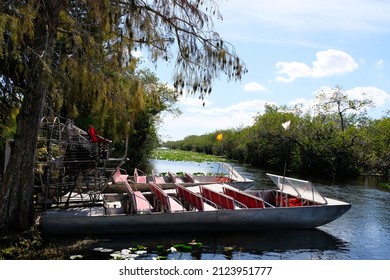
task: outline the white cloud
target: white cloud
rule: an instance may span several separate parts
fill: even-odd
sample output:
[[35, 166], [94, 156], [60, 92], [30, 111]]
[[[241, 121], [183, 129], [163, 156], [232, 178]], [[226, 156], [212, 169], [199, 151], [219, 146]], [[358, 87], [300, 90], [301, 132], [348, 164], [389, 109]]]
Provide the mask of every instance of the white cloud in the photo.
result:
[[355, 61], [350, 55], [345, 52], [338, 50], [329, 49], [329, 50], [317, 52], [316, 57], [317, 59], [313, 62], [311, 67], [304, 63], [300, 62], [277, 62], [276, 67], [278, 76], [277, 76], [276, 80], [282, 82], [291, 82], [298, 78], [308, 77], [317, 78], [331, 76], [351, 72], [358, 68], [358, 65]]
[[286, 77], [278, 76], [275, 80], [282, 82], [291, 82], [296, 79], [299, 78], [305, 77], [309, 77], [311, 72], [312, 71], [310, 67], [304, 63], [296, 62], [278, 62], [276, 63], [277, 73], [278, 75], [282, 74], [286, 74], [287, 78]]
[[370, 100], [372, 100], [374, 107], [378, 107], [382, 106], [386, 104], [386, 102], [390, 100], [390, 94], [376, 87], [356, 87], [346, 91], [347, 95], [351, 98], [360, 100], [366, 98]]
[[[384, 106], [390, 99], [390, 94], [376, 87], [357, 87], [344, 91], [350, 99], [362, 100], [366, 98], [367, 99], [372, 100], [374, 108], [366, 108], [370, 110], [374, 110], [379, 107]], [[313, 108], [317, 105], [317, 99], [312, 99], [298, 98], [288, 103], [292, 106], [297, 105], [301, 105], [302, 112], [307, 113], [315, 113], [317, 112], [312, 112]], [[321, 90], [329, 91], [329, 92], [333, 91], [331, 87], [322, 87]], [[317, 91], [312, 94], [317, 94]]]
[[353, 71], [359, 67], [353, 58], [348, 54], [342, 51], [338, 50], [334, 50], [330, 49], [330, 50], [318, 52], [316, 55], [317, 56], [317, 60], [313, 62], [313, 77], [322, 77], [331, 76], [337, 74], [342, 74]]
[[259, 91], [265, 91], [266, 89], [266, 87], [256, 82], [251, 82], [244, 85], [244, 91], [254, 92]]

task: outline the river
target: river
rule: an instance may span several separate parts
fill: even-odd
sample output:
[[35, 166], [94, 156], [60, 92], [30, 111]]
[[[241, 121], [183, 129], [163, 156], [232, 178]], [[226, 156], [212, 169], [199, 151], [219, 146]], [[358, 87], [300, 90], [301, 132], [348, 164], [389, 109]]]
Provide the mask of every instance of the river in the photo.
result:
[[[351, 183], [321, 183], [314, 181], [315, 188], [325, 196], [351, 203], [352, 207], [347, 213], [338, 219], [328, 224], [315, 229], [303, 230], [241, 232], [234, 229], [230, 232], [218, 233], [213, 232], [199, 233], [144, 235], [146, 234], [109, 237], [102, 239], [94, 246], [100, 248], [110, 248], [105, 251], [111, 254], [105, 255], [96, 249], [86, 258], [106, 258], [114, 252], [140, 245], [147, 247], [146, 252], [135, 255], [136, 259], [154, 259], [162, 255], [158, 252], [163, 248], [166, 259], [181, 259], [224, 260], [228, 259], [239, 260], [307, 260], [315, 259], [326, 260], [390, 260], [390, 191], [363, 181], [356, 180]], [[153, 169], [157, 172], [171, 171], [175, 172], [184, 171], [192, 173], [197, 172], [217, 172], [216, 164], [188, 162], [175, 162], [159, 160], [152, 160]], [[244, 177], [254, 180], [255, 184], [254, 188], [269, 188], [273, 185], [263, 170], [239, 164], [232, 164]], [[173, 245], [195, 243], [201, 244], [197, 250], [192, 249], [181, 251], [169, 250]]]

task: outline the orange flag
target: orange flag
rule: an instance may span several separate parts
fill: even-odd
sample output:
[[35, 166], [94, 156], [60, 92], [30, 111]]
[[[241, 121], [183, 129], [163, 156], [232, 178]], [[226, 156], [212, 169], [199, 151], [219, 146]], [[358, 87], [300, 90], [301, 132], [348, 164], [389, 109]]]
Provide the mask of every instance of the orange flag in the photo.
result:
[[223, 137], [222, 133], [219, 133], [216, 138], [219, 142], [220, 141], [224, 138]]

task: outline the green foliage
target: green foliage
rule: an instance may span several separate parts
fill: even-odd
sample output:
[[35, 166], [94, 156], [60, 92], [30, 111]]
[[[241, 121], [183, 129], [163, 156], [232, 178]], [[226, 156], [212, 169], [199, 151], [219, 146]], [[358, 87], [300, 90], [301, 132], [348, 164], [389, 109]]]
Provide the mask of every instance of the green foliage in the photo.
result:
[[[366, 109], [373, 106], [373, 101], [367, 98], [359, 99], [350, 99], [347, 94], [342, 88], [343, 87], [337, 85], [337, 86], [331, 89], [327, 88], [319, 90], [317, 94], [316, 98], [318, 102], [316, 107], [320, 115], [325, 114], [325, 115], [334, 114], [334, 116], [337, 116], [340, 126], [341, 130], [344, 132], [348, 124], [353, 124], [353, 122], [347, 122], [355, 117], [353, 113], [348, 116], [349, 111], [357, 112], [361, 115], [365, 113]], [[365, 97], [365, 93], [363, 91], [362, 96]]]
[[[365, 116], [364, 110], [348, 114], [347, 111], [343, 111], [343, 127], [340, 123], [340, 112], [325, 111], [320, 112], [316, 115], [302, 114], [299, 108], [293, 108], [270, 106], [266, 106], [265, 114], [257, 116], [252, 126], [243, 128], [219, 131], [201, 136], [191, 136], [179, 141], [164, 143], [167, 148], [196, 151], [200, 150], [207, 153], [224, 157], [282, 173], [286, 162], [288, 172], [304, 174], [312, 176], [332, 178], [342, 178], [351, 177], [361, 174], [378, 174], [389, 177], [390, 167], [390, 120], [387, 116], [380, 120], [372, 121]], [[290, 129], [284, 130], [281, 124], [288, 120], [292, 121]], [[223, 141], [217, 141], [216, 137], [219, 133], [223, 133]], [[345, 100], [346, 104], [353, 104]]]
[[0, 248], [0, 259], [16, 260], [17, 259], [33, 259], [37, 257], [38, 251], [42, 248], [43, 242], [39, 232], [36, 228], [33, 228], [21, 235], [8, 237], [8, 242], [4, 242]]
[[[11, 108], [9, 115], [6, 119], [4, 123], [0, 123], [0, 138], [4, 140], [13, 139], [15, 135], [16, 131], [16, 119], [19, 112], [19, 108], [13, 108], [12, 110]], [[3, 147], [4, 149], [4, 143], [2, 140], [0, 146], [2, 151]]]
[[377, 174], [381, 174], [385, 176], [390, 176], [390, 118], [388, 117], [381, 118], [383, 119], [373, 121], [368, 125], [362, 128], [364, 137], [364, 148], [361, 152], [361, 157], [365, 157], [366, 169], [372, 173]]
[[390, 190], [390, 183], [379, 183], [379, 186]]
[[1, 159], [0, 166], [0, 171], [1, 173], [4, 167], [4, 158], [6, 141], [14, 138], [16, 131], [16, 119], [19, 112], [19, 108], [17, 107], [15, 108], [8, 108], [7, 113], [10, 115], [2, 116], [2, 117], [4, 121], [0, 124], [0, 161]]
[[[122, 141], [130, 134], [130, 145], [135, 148], [129, 156], [132, 161], [129, 165], [143, 166], [152, 149], [159, 143], [155, 128], [159, 121], [158, 115], [164, 111], [177, 112], [173, 106], [177, 93], [199, 94], [200, 98], [211, 92], [211, 83], [221, 72], [226, 74], [229, 80], [238, 80], [246, 71], [246, 67], [236, 54], [233, 46], [223, 40], [213, 29], [213, 18], [220, 19], [217, 4], [213, 1], [163, 1], [153, 1], [146, 3], [142, 1], [65, 1], [57, 4], [52, 1], [20, 1], [12, 0], [3, 5], [0, 15], [0, 85], [2, 97], [0, 105], [6, 107], [17, 101], [19, 107], [36, 89], [40, 106], [44, 103], [64, 117], [75, 119], [83, 127], [87, 127], [90, 122], [106, 137], [117, 143]], [[148, 71], [137, 70], [139, 59], [131, 53], [141, 49], [143, 54], [156, 63], [161, 59], [168, 61], [173, 57], [175, 62], [174, 84], [176, 91], [171, 90]], [[30, 108], [37, 112], [41, 112], [43, 108]], [[41, 89], [33, 88], [33, 84], [40, 84]], [[172, 48], [178, 52], [172, 53]], [[28, 109], [30, 104], [24, 104]]]

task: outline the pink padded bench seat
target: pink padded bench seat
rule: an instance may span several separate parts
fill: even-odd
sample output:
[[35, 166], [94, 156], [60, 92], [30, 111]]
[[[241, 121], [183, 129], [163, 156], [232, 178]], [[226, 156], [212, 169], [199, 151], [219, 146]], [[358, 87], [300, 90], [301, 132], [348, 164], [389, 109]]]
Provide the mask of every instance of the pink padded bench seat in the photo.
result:
[[155, 178], [154, 176], [154, 182], [158, 184], [160, 184], [165, 183], [165, 182], [164, 178], [160, 176], [156, 176]]
[[160, 184], [165, 183], [165, 180], [163, 176], [156, 175], [152, 169], [152, 174], [153, 182], [157, 183], [155, 184]]
[[171, 179], [173, 183], [183, 183], [184, 181], [176, 175], [169, 171], [168, 174]]
[[171, 212], [183, 212], [186, 210], [185, 209], [181, 203], [180, 203], [171, 196], [164, 192], [162, 188], [157, 185], [157, 184], [151, 182], [149, 183], [151, 191], [155, 197], [155, 199], [161, 203], [162, 211]]
[[135, 183], [147, 183], [147, 177], [143, 175], [141, 177], [138, 173], [138, 171], [135, 167], [134, 172], [134, 177]]
[[224, 187], [223, 190], [225, 194], [233, 198], [239, 202], [243, 204], [249, 208], [264, 208], [264, 204], [262, 199], [258, 197], [246, 193], [239, 190], [236, 190]]
[[129, 182], [125, 181], [124, 184], [125, 184], [126, 190], [129, 196], [132, 200], [133, 207], [133, 211], [139, 214], [144, 213], [151, 213], [151, 212], [153, 208], [152, 206], [142, 193], [142, 192], [133, 190], [130, 185]]
[[194, 176], [188, 173], [185, 173], [185, 176], [188, 181], [189, 182], [193, 183], [200, 182], [194, 178]]
[[178, 197], [182, 198], [183, 200], [187, 202], [193, 207], [200, 211], [209, 211], [216, 210], [216, 208], [204, 202], [203, 197], [199, 194], [192, 191], [179, 184], [175, 185]]
[[117, 168], [112, 176], [114, 183], [120, 183], [124, 184], [127, 193], [132, 202], [133, 208], [133, 212], [140, 213], [149, 213], [151, 212], [153, 208], [150, 204], [149, 202], [140, 191], [133, 191], [127, 179], [130, 177], [126, 174], [122, 174], [119, 168]]
[[235, 201], [232, 197], [228, 196], [225, 194], [209, 189], [203, 186], [200, 186], [201, 193], [203, 197], [211, 201], [219, 206], [224, 209], [228, 209], [233, 210], [235, 209]]
[[122, 174], [120, 168], [117, 168], [114, 173], [113, 172], [112, 178], [115, 184], [123, 183], [123, 182], [128, 180], [129, 175], [127, 174]]

